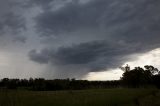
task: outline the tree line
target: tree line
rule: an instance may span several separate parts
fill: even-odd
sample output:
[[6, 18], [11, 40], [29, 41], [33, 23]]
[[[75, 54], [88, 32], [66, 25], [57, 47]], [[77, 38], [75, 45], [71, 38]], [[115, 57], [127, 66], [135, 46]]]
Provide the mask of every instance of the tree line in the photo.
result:
[[133, 68], [135, 69], [130, 70], [129, 66], [124, 67], [124, 72], [120, 80], [104, 81], [91, 81], [85, 80], [67, 79], [59, 79], [47, 80], [43, 78], [38, 78], [32, 79], [34, 78], [26, 79], [13, 79], [5, 78], [1, 80], [0, 81], [0, 88], [3, 89], [23, 89], [39, 91], [56, 90], [74, 90], [89, 89], [108, 88], [128, 87], [133, 88], [146, 87], [150, 86], [154, 86], [158, 88], [160, 88], [160, 73], [158, 69], [150, 65], [147, 65], [143, 67], [145, 68], [137, 67]]
[[58, 79], [50, 80], [46, 80], [43, 78], [34, 78], [36, 79], [30, 78], [29, 80], [27, 79], [11, 79], [5, 78], [0, 81], [0, 87], [4, 89], [19, 89], [17, 88], [23, 89], [39, 91], [56, 90], [77, 90], [84, 89], [107, 88], [115, 88], [119, 86], [120, 85], [120, 81], [92, 81], [84, 80], [68, 79]]

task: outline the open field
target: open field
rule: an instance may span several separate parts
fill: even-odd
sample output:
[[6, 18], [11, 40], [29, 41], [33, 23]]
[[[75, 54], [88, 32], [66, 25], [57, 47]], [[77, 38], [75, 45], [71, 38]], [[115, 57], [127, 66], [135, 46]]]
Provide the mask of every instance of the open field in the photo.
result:
[[0, 106], [160, 106], [160, 90], [156, 89], [99, 89], [96, 90], [90, 90], [64, 91], [34, 91], [10, 90], [1, 90], [0, 93]]

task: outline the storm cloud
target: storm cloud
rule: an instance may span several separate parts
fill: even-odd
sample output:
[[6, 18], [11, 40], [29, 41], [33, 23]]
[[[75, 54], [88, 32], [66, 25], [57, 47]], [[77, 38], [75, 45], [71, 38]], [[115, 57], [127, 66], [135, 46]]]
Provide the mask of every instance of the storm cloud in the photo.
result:
[[[120, 0], [91, 0], [85, 3], [80, 2], [80, 0], [74, 1], [65, 2], [62, 7], [55, 10], [51, 7], [43, 10], [43, 12], [38, 15], [34, 18], [36, 24], [35, 26], [37, 33], [39, 33], [41, 37], [45, 37], [46, 42], [45, 46], [42, 50], [38, 51], [35, 49], [29, 52], [30, 59], [41, 64], [48, 64], [49, 67], [54, 67], [55, 71], [61, 73], [72, 73], [72, 75], [76, 75], [80, 73], [86, 74], [92, 71], [100, 71], [118, 67], [128, 60], [130, 55], [138, 53], [144, 53], [148, 51], [160, 47], [159, 39], [160, 40], [159, 32], [160, 34], [160, 13], [160, 1], [146, 0], [136, 0], [132, 1], [124, 0], [118, 1]], [[42, 1], [37, 2], [40, 6], [44, 6], [53, 4], [50, 0], [42, 4]]]
[[24, 18], [22, 14], [22, 6], [23, 2], [22, 4], [21, 2], [17, 0], [18, 1], [8, 0], [3, 0], [5, 1], [0, 1], [0, 35], [1, 39], [12, 39], [16, 41], [25, 42], [25, 37], [20, 35], [19, 33], [20, 33], [25, 30], [26, 26], [25, 27], [25, 22]]
[[[121, 34], [117, 35], [117, 33], [108, 35], [105, 36], [133, 36], [129, 34], [127, 34], [131, 31], [133, 32], [131, 33], [143, 34], [148, 33], [144, 31], [153, 30], [159, 30], [157, 22], [159, 22], [159, 13], [158, 15], [159, 9], [159, 1], [144, 0], [140, 1], [125, 1], [127, 0], [120, 1], [102, 0], [100, 1], [96, 0], [92, 0], [88, 3], [84, 4], [82, 4], [78, 2], [70, 2], [68, 3], [63, 7], [56, 11], [49, 10], [45, 11], [36, 17], [37, 24], [36, 28], [41, 34], [41, 32], [46, 36], [47, 34], [54, 35], [55, 33], [58, 34], [70, 32], [74, 32], [78, 30], [89, 30], [91, 31], [96, 29], [103, 30], [114, 30], [110, 32], [116, 31], [126, 34], [124, 35]], [[137, 37], [139, 35], [133, 34]]]
[[[91, 72], [97, 73], [96, 72], [112, 70], [128, 62], [133, 60], [143, 54], [152, 53], [148, 51], [159, 50], [160, 46], [160, 7], [160, 1], [156, 0], [1, 0], [0, 3], [0, 67], [0, 77], [9, 76], [17, 77], [22, 76], [52, 78], [63, 78], [70, 77], [81, 78]], [[12, 68], [14, 71], [11, 72]]]
[[[51, 7], [43, 10], [43, 12], [38, 15], [34, 18], [36, 24], [35, 26], [37, 33], [39, 33], [40, 37], [45, 37], [46, 42], [45, 46], [42, 50], [38, 51], [35, 49], [29, 52], [30, 59], [41, 64], [49, 64], [47, 66], [57, 68], [54, 71], [61, 73], [73, 73], [76, 75], [83, 71], [82, 73], [85, 74], [91, 71], [100, 71], [118, 67], [128, 60], [130, 55], [138, 53], [144, 53], [148, 51], [160, 47], [159, 39], [160, 40], [159, 32], [160, 34], [160, 1], [146, 0], [136, 0], [132, 1], [124, 0], [90, 0], [85, 3], [80, 2], [80, 0], [72, 1], [70, 0], [69, 2], [65, 2], [62, 7], [55, 10]], [[38, 3], [44, 6], [53, 4], [48, 0], [47, 2], [43, 3], [39, 1]]]
[[30, 59], [41, 64], [47, 64], [51, 67], [57, 68], [56, 69], [56, 75], [53, 77], [64, 78], [71, 77], [75, 77], [79, 78], [88, 73], [88, 72], [92, 72], [103, 71], [103, 70], [116, 68], [122, 64], [128, 59], [129, 59], [128, 55], [130, 55], [134, 53], [141, 53], [148, 50], [149, 47], [144, 50], [142, 48], [141, 50], [141, 45], [133, 44], [127, 44], [127, 47], [126, 45], [122, 43], [116, 44], [110, 44], [105, 41], [93, 41], [91, 42], [77, 44], [67, 47], [61, 47], [56, 50], [54, 49], [43, 49], [40, 51], [39, 52], [35, 50], [30, 51], [29, 55]]

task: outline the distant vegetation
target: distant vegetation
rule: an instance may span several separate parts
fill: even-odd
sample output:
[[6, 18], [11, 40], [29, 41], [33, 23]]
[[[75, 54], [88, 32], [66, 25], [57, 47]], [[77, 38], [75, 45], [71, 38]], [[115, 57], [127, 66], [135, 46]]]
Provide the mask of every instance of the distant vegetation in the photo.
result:
[[40, 91], [57, 90], [75, 90], [88, 89], [105, 88], [116, 88], [120, 86], [120, 81], [90, 81], [84, 80], [68, 79], [58, 79], [50, 80], [46, 80], [42, 78], [36, 78], [34, 79], [30, 78], [29, 80], [25, 79], [11, 79], [5, 78], [0, 81], [0, 87], [6, 89], [6, 88], [9, 89], [16, 89], [20, 88], [30, 90]]
[[5, 78], [0, 81], [0, 87], [3, 89], [24, 89], [38, 91], [44, 91], [63, 90], [77, 90], [86, 89], [109, 88], [123, 88], [121, 87], [137, 88], [144, 87], [142, 88], [149, 87], [155, 87], [160, 88], [160, 74], [158, 69], [152, 66], [147, 65], [143, 67], [145, 68], [144, 69], [140, 67], [136, 67], [132, 70], [131, 71], [129, 66], [123, 67], [124, 73], [121, 79], [120, 80], [110, 81], [89, 81], [85, 80], [67, 79], [62, 79], [46, 80], [42, 78], [34, 78], [36, 79], [30, 78], [29, 80], [25, 79], [11, 79]]

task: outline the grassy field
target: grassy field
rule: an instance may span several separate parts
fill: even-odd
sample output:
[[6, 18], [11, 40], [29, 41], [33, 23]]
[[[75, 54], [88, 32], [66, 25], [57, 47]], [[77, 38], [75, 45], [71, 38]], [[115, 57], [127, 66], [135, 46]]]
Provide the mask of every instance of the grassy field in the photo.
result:
[[19, 90], [15, 91], [9, 90], [1, 90], [0, 93], [0, 106], [160, 106], [160, 91], [156, 89], [100, 89], [98, 90], [90, 90], [70, 91], [23, 91]]

